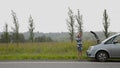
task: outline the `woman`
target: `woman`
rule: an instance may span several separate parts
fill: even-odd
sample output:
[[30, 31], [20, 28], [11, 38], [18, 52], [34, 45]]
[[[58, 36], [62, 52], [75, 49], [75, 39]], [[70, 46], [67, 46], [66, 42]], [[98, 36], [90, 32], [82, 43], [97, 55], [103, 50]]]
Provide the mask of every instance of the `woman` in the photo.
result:
[[78, 51], [78, 59], [81, 59], [82, 55], [82, 34], [80, 33], [79, 32], [76, 38]]

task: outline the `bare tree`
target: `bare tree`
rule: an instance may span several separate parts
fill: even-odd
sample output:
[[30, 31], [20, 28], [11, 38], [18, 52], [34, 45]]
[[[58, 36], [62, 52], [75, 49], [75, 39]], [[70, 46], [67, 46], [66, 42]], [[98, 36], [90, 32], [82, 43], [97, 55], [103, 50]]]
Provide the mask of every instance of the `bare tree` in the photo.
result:
[[103, 25], [104, 29], [103, 32], [106, 38], [108, 38], [110, 34], [108, 31], [108, 29], [110, 25], [109, 19], [108, 16], [106, 9], [105, 8], [103, 15]]
[[10, 40], [9, 37], [8, 28], [8, 24], [6, 22], [5, 26], [5, 30], [4, 33], [7, 44]]
[[67, 21], [68, 29], [70, 37], [71, 42], [73, 42], [74, 38], [74, 23], [75, 21], [73, 12], [69, 7], [68, 16], [69, 18], [65, 21]]
[[8, 31], [8, 25], [9, 24], [5, 23], [3, 34], [1, 36], [1, 42], [7, 43], [10, 42], [10, 37]]
[[14, 27], [12, 27], [13, 33], [14, 38], [15, 36], [15, 41], [17, 44], [18, 46], [19, 40], [19, 26], [18, 19], [15, 12], [13, 10], [11, 11], [12, 13], [11, 14], [13, 18], [13, 21]]
[[30, 37], [29, 38], [32, 43], [34, 40], [34, 32], [33, 32], [35, 28], [34, 27], [33, 23], [33, 19], [30, 14], [29, 21], [29, 29]]
[[78, 8], [78, 13], [75, 17], [77, 21], [78, 26], [77, 24], [78, 32], [82, 34], [83, 32], [83, 24], [82, 15], [80, 15], [80, 12]]

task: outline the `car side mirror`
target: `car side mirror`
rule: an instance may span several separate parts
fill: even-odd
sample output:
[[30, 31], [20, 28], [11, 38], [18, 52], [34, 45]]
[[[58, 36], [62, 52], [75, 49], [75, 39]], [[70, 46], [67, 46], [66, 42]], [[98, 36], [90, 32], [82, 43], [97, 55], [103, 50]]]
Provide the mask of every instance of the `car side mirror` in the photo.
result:
[[117, 44], [118, 43], [117, 39], [116, 41], [113, 41], [113, 44]]

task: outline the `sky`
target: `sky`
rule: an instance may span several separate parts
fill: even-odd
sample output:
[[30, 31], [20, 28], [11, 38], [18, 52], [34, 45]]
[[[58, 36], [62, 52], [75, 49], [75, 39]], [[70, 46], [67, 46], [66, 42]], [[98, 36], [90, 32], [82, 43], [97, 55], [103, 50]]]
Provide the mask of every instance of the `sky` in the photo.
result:
[[[66, 20], [68, 17], [68, 13], [67, 15], [68, 10], [68, 6], [69, 7], [73, 10], [74, 14], [77, 14], [77, 9], [79, 9], [81, 14], [83, 15], [83, 27], [84, 31], [103, 31], [103, 15], [104, 9], [106, 9], [110, 20], [110, 24], [109, 31], [114, 32], [120, 32], [120, 7], [119, 9], [120, 3], [119, 5], [120, 1], [118, 0], [0, 0], [0, 32], [4, 31], [4, 27], [6, 22], [8, 25], [9, 31], [12, 31], [11, 27], [14, 27], [13, 22], [12, 16], [11, 14], [11, 10], [12, 10], [16, 13], [19, 23], [19, 31], [22, 32], [27, 32], [28, 30], [29, 25], [28, 24], [29, 16], [31, 15], [34, 21], [34, 24], [35, 28], [34, 32], [42, 32], [46, 33], [53, 32], [66, 32], [68, 31], [67, 27]], [[76, 21], [75, 23], [77, 23]]]

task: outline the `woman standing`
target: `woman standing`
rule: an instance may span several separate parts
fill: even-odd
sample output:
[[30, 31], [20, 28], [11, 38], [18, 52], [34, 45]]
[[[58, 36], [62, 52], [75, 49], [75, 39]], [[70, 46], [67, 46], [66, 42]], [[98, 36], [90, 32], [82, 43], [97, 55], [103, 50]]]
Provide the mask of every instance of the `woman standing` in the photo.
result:
[[76, 38], [78, 51], [78, 59], [81, 59], [82, 55], [82, 34], [80, 33], [79, 32]]

